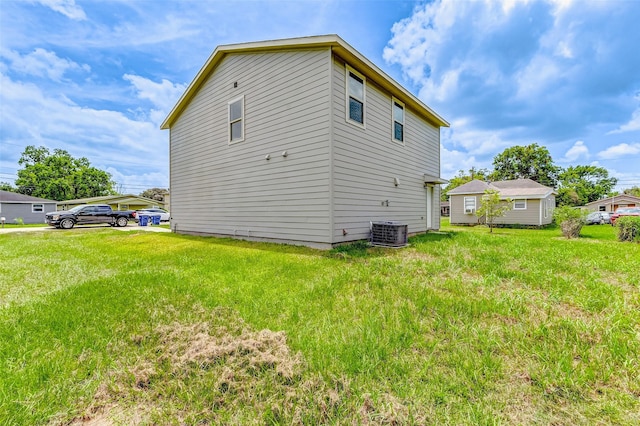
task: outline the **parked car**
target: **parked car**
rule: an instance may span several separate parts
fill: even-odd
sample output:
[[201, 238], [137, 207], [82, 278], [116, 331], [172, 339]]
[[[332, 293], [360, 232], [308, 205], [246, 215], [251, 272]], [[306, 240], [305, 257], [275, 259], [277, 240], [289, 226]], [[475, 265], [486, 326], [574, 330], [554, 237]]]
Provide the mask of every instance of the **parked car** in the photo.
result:
[[621, 207], [616, 210], [616, 212], [611, 215], [611, 222], [612, 226], [615, 225], [615, 222], [619, 217], [624, 216], [640, 216], [640, 207]]
[[58, 228], [69, 229], [73, 228], [77, 224], [81, 225], [90, 224], [108, 224], [111, 226], [126, 227], [129, 219], [135, 218], [135, 212], [131, 211], [115, 211], [108, 205], [92, 204], [86, 205], [79, 205], [67, 211], [59, 211], [46, 213], [45, 220], [48, 225]]
[[142, 214], [145, 215], [160, 215], [160, 220], [161, 222], [170, 220], [170, 212], [167, 211], [163, 209], [157, 208], [148, 208], [150, 209], [145, 209], [137, 210], [136, 218], [135, 221], [137, 222], [139, 221], [138, 216]]
[[594, 224], [606, 224], [604, 223], [610, 224], [611, 222], [611, 217], [610, 213], [606, 212], [601, 212], [597, 211], [599, 212], [593, 212], [588, 215], [586, 219], [586, 223], [587, 225]]

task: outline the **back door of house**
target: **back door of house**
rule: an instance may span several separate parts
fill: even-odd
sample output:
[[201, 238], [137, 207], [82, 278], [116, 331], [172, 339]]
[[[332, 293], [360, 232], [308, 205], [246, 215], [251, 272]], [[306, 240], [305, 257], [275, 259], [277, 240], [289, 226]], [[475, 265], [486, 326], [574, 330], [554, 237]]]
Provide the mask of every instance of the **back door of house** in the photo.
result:
[[433, 205], [434, 189], [432, 185], [427, 185], [425, 189], [426, 189], [426, 229], [433, 229]]

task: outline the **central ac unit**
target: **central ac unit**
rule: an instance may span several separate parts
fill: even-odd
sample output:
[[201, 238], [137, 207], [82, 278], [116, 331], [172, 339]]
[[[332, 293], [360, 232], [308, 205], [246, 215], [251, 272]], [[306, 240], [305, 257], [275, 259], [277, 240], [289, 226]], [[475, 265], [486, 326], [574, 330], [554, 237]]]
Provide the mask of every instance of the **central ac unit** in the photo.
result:
[[407, 245], [408, 233], [408, 225], [397, 222], [389, 221], [382, 222], [371, 222], [371, 243], [375, 245], [393, 247], [402, 247]]

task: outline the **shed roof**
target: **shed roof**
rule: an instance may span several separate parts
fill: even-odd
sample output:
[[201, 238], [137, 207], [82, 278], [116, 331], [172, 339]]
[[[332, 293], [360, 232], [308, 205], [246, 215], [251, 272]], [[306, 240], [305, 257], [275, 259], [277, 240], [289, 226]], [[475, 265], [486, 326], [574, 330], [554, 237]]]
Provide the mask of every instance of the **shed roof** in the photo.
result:
[[42, 198], [34, 197], [27, 195], [8, 191], [0, 190], [0, 202], [23, 203], [57, 203], [57, 201]]
[[205, 63], [161, 125], [161, 129], [168, 129], [172, 126], [201, 87], [225, 56], [235, 53], [251, 53], [283, 50], [319, 48], [328, 48], [357, 69], [368, 78], [387, 90], [413, 110], [430, 122], [440, 127], [449, 127], [449, 123], [429, 107], [395, 81], [369, 60], [357, 51], [337, 35], [326, 35], [253, 42], [218, 46]]

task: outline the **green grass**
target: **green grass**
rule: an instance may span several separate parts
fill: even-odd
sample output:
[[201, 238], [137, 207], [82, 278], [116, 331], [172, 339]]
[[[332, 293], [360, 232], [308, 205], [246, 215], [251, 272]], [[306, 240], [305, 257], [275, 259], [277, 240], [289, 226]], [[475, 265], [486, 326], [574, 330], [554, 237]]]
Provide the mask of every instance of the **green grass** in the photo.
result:
[[638, 424], [640, 416], [640, 244], [617, 243], [615, 229], [609, 226], [584, 226], [581, 239], [565, 241], [557, 228], [533, 230], [450, 227], [446, 222], [441, 232], [412, 237], [410, 247], [399, 250], [371, 248], [358, 244], [324, 252], [298, 247], [166, 234], [100, 229], [87, 231], [19, 233], [0, 236], [0, 425], [65, 424], [83, 419], [109, 420], [116, 424], [363, 424]]
[[48, 227], [48, 225], [43, 223], [33, 224], [23, 224], [9, 223], [5, 223], [4, 226], [0, 226], [0, 229], [7, 229], [28, 228], [44, 228]]

